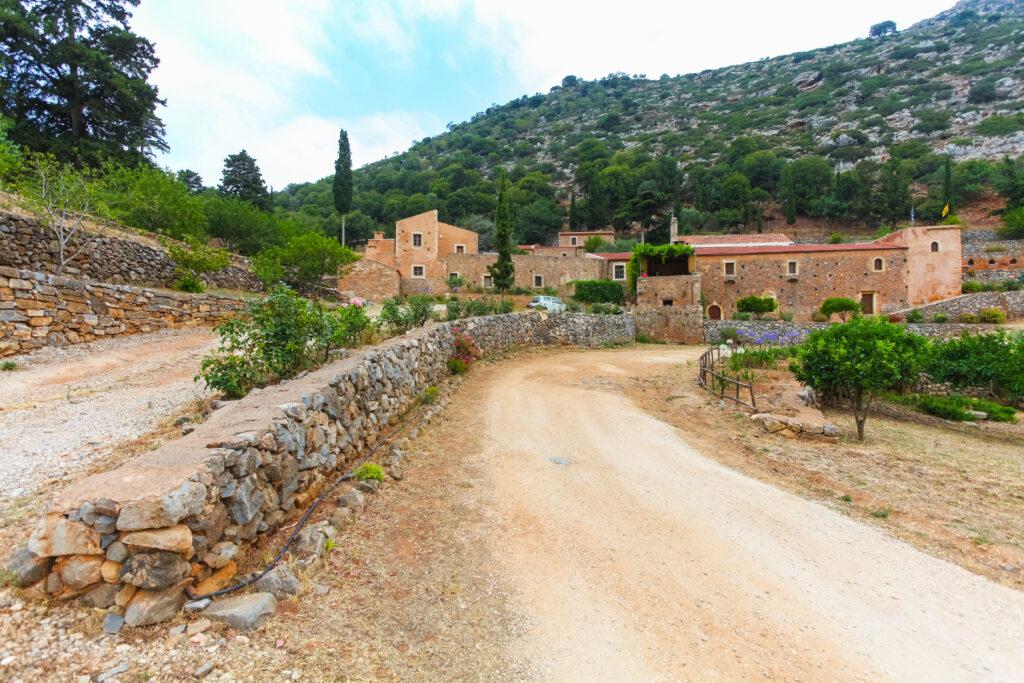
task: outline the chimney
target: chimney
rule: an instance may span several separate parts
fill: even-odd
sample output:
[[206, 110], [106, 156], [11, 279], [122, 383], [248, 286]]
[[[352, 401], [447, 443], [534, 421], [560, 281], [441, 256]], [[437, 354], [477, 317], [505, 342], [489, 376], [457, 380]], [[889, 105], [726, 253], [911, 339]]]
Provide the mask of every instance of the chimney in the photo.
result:
[[670, 228], [670, 243], [676, 242], [678, 237], [678, 219], [674, 214], [671, 219]]

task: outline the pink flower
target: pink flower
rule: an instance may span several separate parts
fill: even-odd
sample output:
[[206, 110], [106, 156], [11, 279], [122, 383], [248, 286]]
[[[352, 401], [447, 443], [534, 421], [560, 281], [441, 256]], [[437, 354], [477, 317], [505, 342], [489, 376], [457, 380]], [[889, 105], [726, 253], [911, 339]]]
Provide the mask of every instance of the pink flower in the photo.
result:
[[358, 297], [353, 297], [349, 303], [356, 307], [361, 307], [365, 305], [365, 301]]

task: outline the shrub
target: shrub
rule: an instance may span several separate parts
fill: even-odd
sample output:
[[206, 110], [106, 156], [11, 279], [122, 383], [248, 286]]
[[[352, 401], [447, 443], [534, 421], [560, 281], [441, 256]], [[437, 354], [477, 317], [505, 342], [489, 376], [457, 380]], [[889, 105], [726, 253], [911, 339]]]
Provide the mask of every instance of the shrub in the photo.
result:
[[860, 313], [860, 305], [854, 300], [849, 298], [837, 297], [832, 297], [824, 300], [818, 311], [828, 320], [833, 314], [837, 314], [844, 323], [850, 315]]
[[731, 341], [735, 344], [739, 342], [739, 334], [737, 328], [733, 327], [724, 327], [719, 330], [719, 337], [720, 343], [724, 343]]
[[582, 306], [578, 302], [572, 301], [566, 302], [566, 311], [573, 313], [578, 313], [582, 312]]
[[748, 313], [758, 320], [763, 319], [764, 315], [775, 311], [778, 307], [777, 301], [772, 297], [760, 297], [755, 295], [751, 295], [740, 298], [736, 303], [737, 310], [742, 313]]
[[418, 403], [422, 405], [430, 405], [435, 403], [440, 393], [439, 387], [432, 385], [426, 388], [418, 397]]
[[734, 312], [730, 319], [736, 321], [750, 321], [755, 317], [749, 312]]
[[455, 290], [465, 285], [464, 279], [460, 276], [456, 274], [450, 274], [446, 279], [446, 284], [450, 289]]
[[581, 280], [575, 282], [574, 299], [586, 303], [601, 303], [622, 304], [624, 300], [624, 291], [621, 283], [610, 280]]
[[292, 238], [284, 246], [265, 249], [254, 257], [252, 264], [254, 274], [268, 287], [280, 282], [303, 291], [310, 291], [321, 284], [323, 277], [327, 275], [337, 275], [340, 267], [358, 260], [359, 256], [347, 247], [343, 246], [334, 239], [312, 232], [308, 232]]
[[999, 236], [1005, 239], [1024, 239], [1024, 207], [1019, 207], [1012, 210], [1005, 212], [1003, 216], [1003, 225], [998, 232]]
[[920, 396], [917, 402], [918, 409], [923, 412], [940, 418], [955, 421], [969, 421], [971, 417], [962, 407], [958, 402], [952, 400], [947, 397], [933, 396]]
[[1001, 324], [1005, 323], [1007, 319], [1007, 315], [1005, 311], [999, 308], [993, 307], [981, 309], [977, 315], [979, 323], [997, 324]]
[[828, 244], [842, 244], [845, 238], [842, 233], [838, 232], [832, 232], [828, 239]]
[[283, 284], [273, 288], [267, 297], [247, 303], [246, 311], [216, 327], [221, 339], [217, 351], [202, 360], [200, 373], [196, 379], [202, 378], [208, 388], [222, 391], [228, 398], [240, 398], [255, 386], [273, 379], [287, 378], [326, 360], [331, 349], [358, 345], [369, 322], [361, 307], [349, 305], [333, 311], [325, 309], [321, 304], [302, 298]]
[[1024, 398], [1024, 334], [1011, 335], [1004, 331], [985, 334], [965, 334], [957, 338], [936, 343], [934, 352], [928, 366], [928, 375], [938, 382], [946, 382], [957, 388], [971, 388], [978, 387], [987, 389], [991, 395], [1008, 403]]
[[793, 312], [780, 312], [779, 315], [780, 320], [788, 322], [792, 322], [794, 318]]
[[909, 312], [906, 317], [906, 321], [909, 323], [920, 323], [924, 322], [925, 317], [922, 311], [916, 309]]
[[978, 315], [971, 313], [962, 313], [957, 318], [958, 322], [966, 324], [975, 324], [979, 322]]
[[17, 369], [17, 365], [15, 361], [7, 360], [0, 363], [0, 371], [7, 372], [12, 372]]
[[378, 325], [388, 333], [394, 335], [401, 335], [416, 327], [420, 327], [430, 320], [432, 316], [434, 301], [432, 297], [424, 295], [409, 296], [404, 302], [397, 297], [385, 301], [378, 317]]
[[949, 320], [949, 315], [945, 313], [939, 312], [932, 315], [932, 323], [947, 323]]
[[611, 303], [595, 303], [590, 305], [589, 310], [590, 313], [600, 315], [619, 315], [623, 313], [622, 307]]
[[829, 317], [817, 310], [812, 316], [811, 321], [821, 323], [829, 321]]
[[173, 286], [175, 290], [197, 293], [204, 291], [205, 285], [201, 277], [205, 273], [215, 272], [224, 268], [230, 264], [230, 256], [226, 250], [214, 248], [205, 244], [195, 237], [187, 236], [184, 244], [169, 242], [165, 243], [170, 258], [175, 265], [175, 272], [178, 278]]
[[811, 387], [826, 400], [848, 402], [853, 409], [859, 440], [863, 440], [867, 412], [874, 397], [885, 391], [904, 386], [916, 381], [926, 360], [927, 340], [881, 318], [855, 318], [849, 322], [813, 331], [807, 336], [791, 366], [798, 380]]
[[358, 481], [374, 480], [379, 481], [384, 481], [384, 472], [381, 466], [375, 463], [363, 463], [353, 471], [353, 477]]
[[470, 337], [456, 330], [455, 335], [453, 352], [447, 362], [448, 369], [454, 375], [459, 375], [467, 373], [471, 365], [480, 355], [478, 350]]

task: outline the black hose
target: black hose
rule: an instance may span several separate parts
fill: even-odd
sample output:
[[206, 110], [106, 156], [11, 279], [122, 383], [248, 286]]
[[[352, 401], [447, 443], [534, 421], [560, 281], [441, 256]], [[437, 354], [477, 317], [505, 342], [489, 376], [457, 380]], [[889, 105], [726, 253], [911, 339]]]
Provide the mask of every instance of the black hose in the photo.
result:
[[296, 527], [290, 535], [278, 553], [265, 567], [261, 572], [251, 574], [239, 583], [208, 593], [197, 595], [193, 594], [191, 587], [186, 587], [185, 592], [191, 601], [210, 599], [235, 592], [257, 581], [270, 572], [281, 560], [320, 503], [327, 499], [341, 484], [352, 479], [356, 468], [365, 463], [383, 446], [392, 442], [409, 427], [408, 422], [377, 444], [347, 472], [340, 477], [324, 492], [315, 499], [300, 519]]

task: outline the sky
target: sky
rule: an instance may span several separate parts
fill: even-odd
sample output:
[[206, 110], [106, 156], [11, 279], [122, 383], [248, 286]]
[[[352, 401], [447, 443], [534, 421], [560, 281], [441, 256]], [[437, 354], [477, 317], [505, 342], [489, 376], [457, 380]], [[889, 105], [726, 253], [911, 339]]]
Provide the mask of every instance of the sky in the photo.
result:
[[156, 159], [164, 166], [197, 170], [209, 186], [219, 182], [224, 156], [245, 149], [256, 158], [269, 185], [279, 189], [290, 183], [314, 180], [332, 174], [339, 128], [348, 130], [356, 167], [407, 149], [416, 140], [442, 133], [449, 122], [458, 123], [494, 104], [548, 90], [568, 74], [590, 79], [616, 72], [657, 76], [684, 74], [838, 43], [865, 36], [870, 25], [890, 18], [902, 29], [952, 6], [955, 0], [860, 0], [851, 4], [812, 0], [690, 2], [685, 0], [611, 2], [564, 0], [143, 0], [131, 22], [134, 30], [154, 42], [160, 65], [150, 77], [167, 103], [158, 112], [165, 124], [170, 151]]

